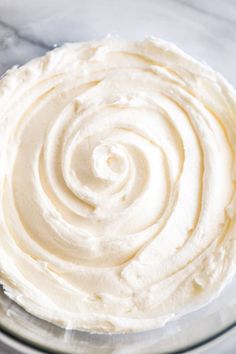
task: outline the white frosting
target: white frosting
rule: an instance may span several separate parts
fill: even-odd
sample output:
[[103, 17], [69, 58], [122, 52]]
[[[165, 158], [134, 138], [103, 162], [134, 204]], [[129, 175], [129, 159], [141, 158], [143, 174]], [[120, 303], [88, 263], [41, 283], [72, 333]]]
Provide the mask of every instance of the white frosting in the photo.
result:
[[148, 39], [141, 42], [130, 42], [109, 38], [102, 41], [66, 45], [30, 62], [23, 67], [10, 70], [0, 82], [0, 133], [1, 139], [0, 162], [0, 277], [8, 295], [31, 313], [61, 326], [98, 332], [119, 332], [140, 331], [160, 326], [173, 317], [205, 303], [217, 294], [234, 273], [236, 256], [235, 239], [235, 209], [236, 94], [232, 87], [218, 74], [185, 54], [173, 45], [162, 40]]

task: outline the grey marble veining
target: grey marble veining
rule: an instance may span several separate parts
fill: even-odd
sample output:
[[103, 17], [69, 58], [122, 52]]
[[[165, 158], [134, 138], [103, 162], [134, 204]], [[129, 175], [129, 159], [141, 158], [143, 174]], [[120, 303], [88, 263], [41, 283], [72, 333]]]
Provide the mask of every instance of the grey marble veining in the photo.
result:
[[[57, 45], [70, 41], [77, 41], [102, 38], [108, 34], [117, 35], [125, 38], [140, 39], [152, 35], [174, 42], [188, 53], [205, 62], [224, 75], [232, 84], [236, 87], [236, 0], [90, 0], [0, 0], [0, 75], [14, 65], [20, 65], [32, 58], [43, 54]], [[231, 339], [208, 350], [200, 351], [209, 354], [235, 354], [236, 338]], [[13, 350], [0, 343], [0, 354], [14, 354]]]
[[21, 64], [33, 57], [41, 55], [54, 46], [67, 41], [77, 41], [101, 38], [108, 34], [117, 34], [123, 37], [137, 39], [152, 35], [172, 41], [190, 54], [207, 63], [225, 76], [236, 86], [236, 72], [235, 68], [236, 56], [236, 0], [230, 0], [120, 0], [101, 0], [89, 1], [67, 0], [32, 1], [28, 0], [0, 0], [0, 74], [15, 64]]

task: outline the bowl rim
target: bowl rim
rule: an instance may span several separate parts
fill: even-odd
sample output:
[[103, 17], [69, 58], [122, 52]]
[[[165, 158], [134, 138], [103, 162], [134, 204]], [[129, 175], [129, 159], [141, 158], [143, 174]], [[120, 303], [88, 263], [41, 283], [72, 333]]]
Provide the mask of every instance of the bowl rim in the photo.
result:
[[[32, 353], [39, 354], [70, 354], [69, 352], [54, 350], [35, 342], [35, 341], [26, 338], [22, 336], [0, 324], [0, 344], [2, 340], [2, 342], [9, 346], [9, 345], [13, 348], [17, 350], [21, 351], [21, 348], [25, 350], [30, 354]], [[236, 320], [233, 323], [227, 326], [223, 329], [204, 339], [197, 341], [192, 344], [173, 351], [157, 352], [157, 354], [182, 354], [193, 351], [199, 349], [206, 349], [210, 346], [214, 345], [218, 342], [224, 340], [233, 333], [236, 332]], [[23, 353], [27, 354], [26, 352]]]

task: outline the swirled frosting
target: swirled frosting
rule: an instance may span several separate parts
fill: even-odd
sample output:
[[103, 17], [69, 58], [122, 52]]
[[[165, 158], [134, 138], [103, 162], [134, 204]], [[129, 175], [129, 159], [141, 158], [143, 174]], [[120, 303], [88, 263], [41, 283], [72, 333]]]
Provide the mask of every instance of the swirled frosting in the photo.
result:
[[0, 82], [0, 131], [1, 141], [0, 162], [0, 278], [8, 295], [32, 314], [64, 327], [99, 332], [124, 332], [145, 330], [163, 325], [167, 320], [207, 302], [218, 293], [234, 273], [236, 256], [235, 239], [235, 212], [236, 92], [219, 74], [185, 54], [175, 46], [162, 40], [149, 39], [139, 42], [130, 42], [112, 38], [99, 41], [68, 44], [7, 73]]

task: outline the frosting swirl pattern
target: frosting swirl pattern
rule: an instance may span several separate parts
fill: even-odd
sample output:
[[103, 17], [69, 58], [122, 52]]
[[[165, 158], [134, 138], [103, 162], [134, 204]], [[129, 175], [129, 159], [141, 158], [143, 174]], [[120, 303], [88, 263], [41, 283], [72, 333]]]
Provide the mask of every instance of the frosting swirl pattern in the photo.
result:
[[160, 326], [175, 315], [205, 303], [219, 292], [235, 272], [235, 164], [236, 142], [236, 94], [232, 87], [217, 73], [188, 56], [173, 45], [162, 40], [148, 39], [141, 42], [127, 42], [119, 39], [109, 38], [102, 41], [65, 45], [21, 67], [10, 70], [0, 82], [0, 111], [1, 159], [0, 184], [1, 207], [0, 212], [0, 278], [8, 295], [31, 313], [64, 327], [99, 332], [124, 332], [144, 330]]

